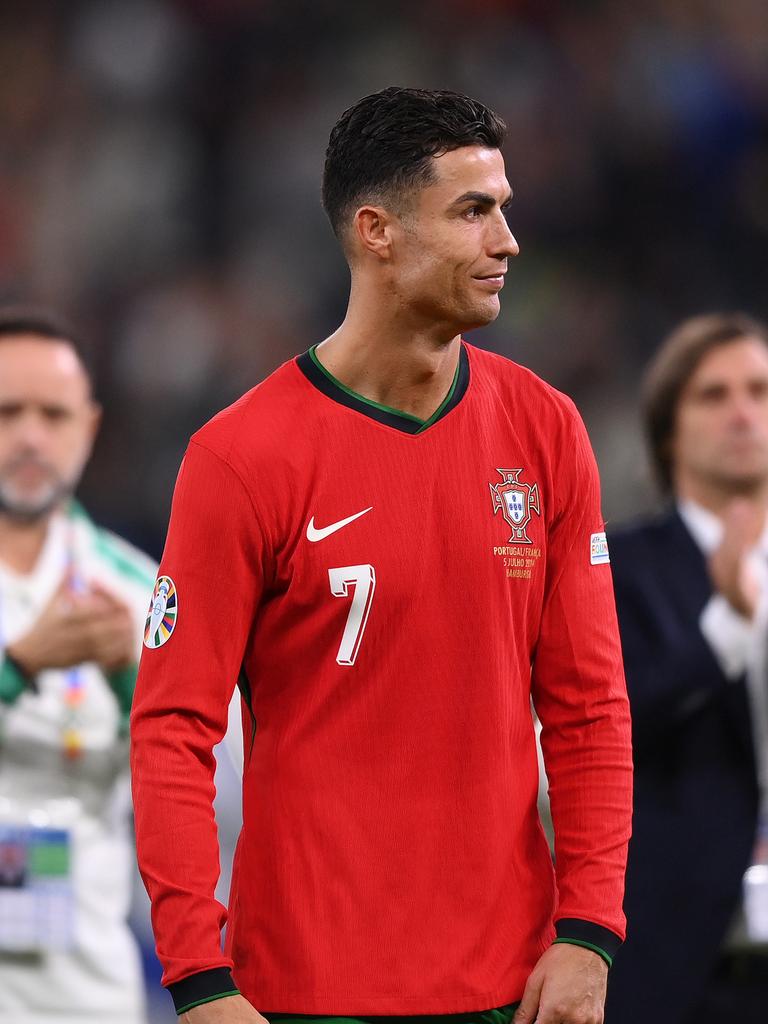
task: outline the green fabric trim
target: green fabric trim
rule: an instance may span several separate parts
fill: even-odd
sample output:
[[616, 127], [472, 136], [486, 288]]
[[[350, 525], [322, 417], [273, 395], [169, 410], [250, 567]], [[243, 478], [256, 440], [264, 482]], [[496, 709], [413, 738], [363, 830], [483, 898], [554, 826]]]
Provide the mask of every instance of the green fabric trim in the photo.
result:
[[361, 1017], [334, 1015], [298, 1014], [284, 1014], [269, 1012], [261, 1014], [272, 1024], [471, 1024], [511, 1024], [512, 1019], [520, 1003], [515, 1003], [484, 1011], [451, 1013], [434, 1015], [373, 1015]]
[[[141, 568], [131, 559], [127, 544], [111, 534], [107, 530], [97, 527], [80, 502], [73, 498], [68, 502], [67, 515], [74, 521], [80, 521], [87, 525], [92, 535], [95, 549], [103, 557], [113, 565], [117, 572], [146, 587], [151, 591], [155, 582], [155, 569], [146, 571]], [[144, 561], [149, 562], [148, 556], [140, 555]]]
[[244, 666], [242, 666], [237, 683], [238, 688], [245, 702], [249, 712], [251, 720], [251, 734], [249, 750], [245, 760], [247, 763], [252, 753], [257, 731], [257, 720], [252, 705], [252, 693], [249, 679]]
[[489, 1010], [480, 1014], [480, 1020], [488, 1024], [510, 1024], [513, 1017], [520, 1004], [518, 1001], [514, 1003], [506, 1005], [502, 1007]]
[[28, 688], [27, 683], [24, 677], [17, 669], [14, 665], [6, 660], [4, 660], [0, 669], [0, 700], [7, 704], [13, 704]]
[[[361, 1018], [345, 1016], [321, 1015], [298, 1015], [294, 1016], [270, 1013], [261, 1014], [272, 1024], [316, 1024], [350, 1024], [366, 1024]], [[407, 1017], [403, 1017], [404, 1024], [407, 1022]]]
[[118, 573], [145, 587], [151, 592], [155, 582], [155, 576], [148, 574], [131, 561], [127, 554], [121, 550], [116, 541], [105, 530], [95, 529], [95, 548], [98, 554], [111, 563]]
[[134, 664], [110, 673], [107, 677], [109, 684], [118, 702], [120, 713], [120, 735], [127, 735], [129, 719], [138, 671], [138, 664]]
[[66, 515], [73, 520], [80, 520], [85, 522], [95, 529], [94, 524], [84, 507], [75, 497], [70, 499], [66, 508]]
[[233, 990], [216, 994], [190, 1003], [182, 1007], [177, 1010], [177, 1015], [180, 1015], [200, 1005], [206, 1004], [217, 1000], [223, 998], [241, 994], [238, 989], [233, 989]]
[[347, 394], [359, 401], [385, 412], [399, 416], [426, 427], [426, 422], [420, 418], [369, 399], [348, 388], [330, 373], [320, 361], [316, 354], [316, 350], [317, 346], [313, 346], [309, 351], [310, 356], [317, 367], [331, 382]]
[[555, 939], [553, 944], [563, 943], [576, 945], [585, 948], [589, 949], [599, 955], [605, 961], [609, 968], [612, 967], [613, 959], [609, 954], [599, 947], [593, 944], [583, 940], [567, 938], [568, 937], [559, 937]]

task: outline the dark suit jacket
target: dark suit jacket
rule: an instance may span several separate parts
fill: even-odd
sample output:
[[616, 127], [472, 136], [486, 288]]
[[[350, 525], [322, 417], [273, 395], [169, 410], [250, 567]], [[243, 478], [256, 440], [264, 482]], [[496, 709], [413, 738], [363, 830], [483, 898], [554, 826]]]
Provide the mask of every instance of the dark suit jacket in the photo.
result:
[[633, 832], [629, 854], [625, 905], [629, 936], [610, 973], [605, 1024], [683, 1024], [700, 997], [741, 894], [742, 876], [750, 861], [756, 826], [758, 796], [746, 681], [727, 681], [699, 628], [699, 617], [712, 592], [704, 558], [676, 511], [611, 535], [610, 552], [633, 723], [635, 759], [635, 798]]

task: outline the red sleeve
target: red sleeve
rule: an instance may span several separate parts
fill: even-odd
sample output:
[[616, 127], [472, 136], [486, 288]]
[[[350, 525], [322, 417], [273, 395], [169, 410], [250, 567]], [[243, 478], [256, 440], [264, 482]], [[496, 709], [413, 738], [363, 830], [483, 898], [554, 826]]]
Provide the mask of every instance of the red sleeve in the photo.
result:
[[158, 574], [172, 579], [178, 601], [175, 623], [163, 646], [143, 650], [131, 719], [131, 764], [139, 867], [152, 902], [152, 917], [158, 956], [164, 968], [163, 984], [170, 985], [199, 972], [211, 972], [197, 977], [224, 994], [232, 961], [222, 955], [220, 934], [227, 914], [213, 896], [219, 873], [219, 846], [213, 810], [215, 760], [212, 751], [226, 731], [228, 704], [238, 679], [265, 573], [263, 536], [254, 506], [239, 476], [222, 458], [193, 441], [187, 450], [176, 485], [166, 546]]
[[555, 862], [559, 899], [556, 923], [558, 939], [596, 948], [611, 957], [626, 934], [622, 906], [627, 847], [631, 826], [632, 781], [631, 728], [610, 568], [592, 548], [593, 534], [598, 545], [604, 530], [597, 469], [584, 426], [571, 405], [571, 426], [561, 448], [559, 471], [555, 473], [558, 508], [550, 529], [545, 604], [533, 669], [534, 706], [542, 724], [542, 741], [555, 835]]

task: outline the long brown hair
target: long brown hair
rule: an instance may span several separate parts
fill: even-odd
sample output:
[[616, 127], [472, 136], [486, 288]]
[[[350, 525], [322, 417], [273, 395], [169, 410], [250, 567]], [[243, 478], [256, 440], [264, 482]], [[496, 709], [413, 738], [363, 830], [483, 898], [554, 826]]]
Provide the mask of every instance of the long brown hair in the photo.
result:
[[673, 473], [671, 445], [681, 393], [706, 355], [715, 348], [748, 338], [756, 338], [768, 347], [768, 326], [747, 314], [737, 312], [729, 313], [717, 312], [689, 318], [676, 327], [666, 338], [657, 352], [645, 375], [643, 391], [643, 418], [653, 466], [662, 491], [668, 493], [672, 490]]

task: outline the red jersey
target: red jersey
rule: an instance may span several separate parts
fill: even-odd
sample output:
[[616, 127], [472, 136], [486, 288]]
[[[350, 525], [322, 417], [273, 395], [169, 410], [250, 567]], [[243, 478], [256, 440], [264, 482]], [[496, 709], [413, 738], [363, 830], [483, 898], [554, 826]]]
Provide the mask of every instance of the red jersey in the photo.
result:
[[[581, 421], [571, 401], [513, 362], [462, 343], [452, 392], [427, 424], [354, 395], [325, 371], [312, 352], [286, 364], [193, 436], [181, 467], [135, 697], [132, 725], [132, 763], [139, 863], [151, 898], [158, 953], [178, 1008], [232, 989], [229, 967], [239, 990], [261, 1011], [353, 1015], [438, 1014], [485, 1009], [518, 1000], [535, 962], [556, 936], [612, 953], [623, 939], [622, 893], [631, 799], [630, 727], [595, 462]], [[215, 745], [226, 731], [228, 701], [239, 679], [244, 714], [243, 828], [235, 854], [225, 951], [219, 945], [225, 910], [214, 899], [219, 854], [212, 807]], [[536, 809], [538, 774], [531, 696], [540, 719], [556, 839], [555, 870]]]

